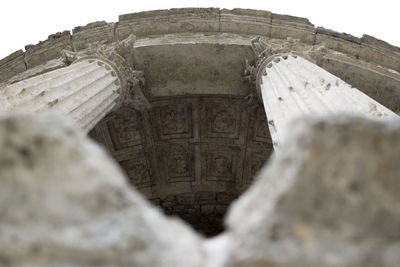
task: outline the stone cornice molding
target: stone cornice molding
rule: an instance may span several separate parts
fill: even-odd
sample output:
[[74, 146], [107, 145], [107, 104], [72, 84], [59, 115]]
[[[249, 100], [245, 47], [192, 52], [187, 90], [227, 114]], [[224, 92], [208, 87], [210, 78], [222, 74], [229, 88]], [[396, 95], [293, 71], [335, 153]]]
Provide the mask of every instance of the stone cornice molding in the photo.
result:
[[116, 107], [117, 108], [124, 103], [129, 103], [136, 109], [140, 111], [150, 108], [150, 104], [142, 92], [141, 87], [145, 85], [144, 72], [142, 71], [134, 70], [133, 66], [130, 64], [131, 60], [132, 51], [136, 38], [134, 35], [130, 35], [127, 39], [109, 44], [93, 43], [89, 45], [87, 49], [78, 52], [74, 52], [66, 50], [62, 50], [62, 57], [64, 62], [68, 65], [76, 63], [85, 60], [96, 60], [98, 65], [102, 66], [103, 64], [106, 69], [112, 68], [112, 74], [118, 77], [117, 84], [119, 81], [121, 88], [119, 102]]

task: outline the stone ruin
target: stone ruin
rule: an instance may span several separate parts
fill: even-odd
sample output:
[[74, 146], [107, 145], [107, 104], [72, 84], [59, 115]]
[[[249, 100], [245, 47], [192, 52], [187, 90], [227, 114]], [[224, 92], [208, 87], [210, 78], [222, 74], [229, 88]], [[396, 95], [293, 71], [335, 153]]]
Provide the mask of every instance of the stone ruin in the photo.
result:
[[173, 9], [121, 15], [118, 23], [95, 22], [68, 32], [51, 35], [48, 40], [14, 53], [0, 62], [0, 266], [262, 266], [400, 266], [400, 168], [397, 162], [400, 157], [400, 99], [400, 49], [367, 35], [359, 38], [313, 26], [307, 19], [254, 10]]

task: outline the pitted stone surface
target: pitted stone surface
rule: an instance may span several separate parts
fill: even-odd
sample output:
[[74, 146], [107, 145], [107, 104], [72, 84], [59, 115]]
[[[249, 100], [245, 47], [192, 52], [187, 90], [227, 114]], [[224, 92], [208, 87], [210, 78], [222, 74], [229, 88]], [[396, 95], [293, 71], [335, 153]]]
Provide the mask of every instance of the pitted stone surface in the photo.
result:
[[117, 164], [98, 147], [84, 136], [83, 132], [77, 131], [77, 127], [59, 118], [41, 117], [10, 117], [0, 118], [0, 266], [189, 266], [201, 266], [202, 258], [200, 244], [201, 239], [186, 226], [176, 219], [167, 219], [161, 212], [150, 206], [135, 189], [130, 187]]
[[[59, 118], [13, 116], [0, 119], [0, 170], [0, 265], [7, 266], [177, 266], [198, 266], [225, 267], [230, 266], [351, 267], [396, 267], [400, 261], [399, 179], [400, 127], [399, 123], [384, 123], [355, 118], [331, 117], [322, 119], [304, 119], [293, 126], [293, 140], [284, 144], [285, 150], [274, 158], [261, 172], [256, 183], [231, 208], [225, 233], [213, 239], [204, 240], [177, 219], [168, 219], [147, 203], [134, 188], [129, 187], [120, 169], [98, 146], [91, 142], [71, 124]], [[210, 194], [202, 191], [196, 195], [184, 194], [158, 200], [161, 204], [178, 208], [173, 202], [188, 203], [194, 199], [201, 201], [203, 212], [218, 211], [218, 206], [211, 209], [208, 201], [214, 198], [221, 206], [230, 203], [232, 195], [224, 193]]]
[[232, 260], [226, 266], [391, 266], [397, 266], [400, 262], [400, 179], [400, 168], [398, 161], [400, 154], [400, 124], [396, 121], [383, 123], [359, 118], [332, 117], [323, 119], [309, 119], [292, 125], [293, 138], [284, 145], [282, 152], [260, 173], [257, 183], [236, 202], [231, 209], [227, 220], [228, 228], [232, 234], [231, 238], [239, 241], [231, 256]]

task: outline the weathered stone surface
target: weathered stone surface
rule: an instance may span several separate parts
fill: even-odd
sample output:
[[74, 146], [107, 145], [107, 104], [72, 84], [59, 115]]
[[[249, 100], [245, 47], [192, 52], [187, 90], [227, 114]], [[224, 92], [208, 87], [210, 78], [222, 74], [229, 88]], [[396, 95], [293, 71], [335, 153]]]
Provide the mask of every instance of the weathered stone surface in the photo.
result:
[[174, 8], [169, 11], [168, 33], [187, 32], [219, 32], [219, 24], [220, 12], [218, 8]]
[[160, 34], [164, 34], [168, 33], [169, 10], [159, 10], [155, 11], [149, 11], [129, 14], [119, 15], [119, 22], [116, 31], [116, 39], [121, 40], [132, 34], [138, 37], [150, 35]]
[[341, 33], [321, 27], [317, 27], [316, 31], [315, 44], [325, 43], [327, 47], [343, 53], [345, 53], [353, 57], [357, 58], [359, 57], [359, 53], [361, 40], [358, 38], [349, 34]]
[[338, 116], [319, 119], [303, 119], [292, 125], [292, 137], [284, 146], [282, 150], [258, 176], [258, 181], [231, 208], [227, 219], [229, 243], [222, 236], [220, 242], [226, 245], [235, 244], [225, 266], [365, 266], [397, 266], [400, 262], [400, 166], [397, 161], [400, 156], [400, 124], [396, 122], [380, 122], [357, 118]]
[[393, 52], [398, 53], [400, 53], [400, 48], [392, 45], [382, 40], [376, 38], [372, 36], [365, 34], [364, 34], [361, 39], [361, 41], [363, 44], [373, 46], [379, 48], [386, 49]]
[[73, 29], [72, 40], [74, 51], [77, 51], [82, 49], [87, 48], [88, 44], [96, 42], [99, 42], [107, 44], [114, 41], [114, 33], [115, 23], [107, 23], [103, 21], [96, 22], [90, 23], [85, 26], [78, 26]]
[[13, 83], [30, 78], [31, 77], [55, 70], [66, 66], [66, 64], [61, 57], [56, 59], [50, 60], [45, 63], [29, 69], [14, 76], [8, 80], [7, 79], [7, 83]]
[[159, 211], [151, 207], [134, 188], [130, 188], [119, 167], [97, 146], [86, 138], [82, 132], [75, 130], [76, 126], [57, 117], [17, 117], [0, 118], [0, 223], [0, 265], [5, 266], [174, 266], [202, 266], [203, 257], [200, 238], [178, 220], [165, 218]]
[[24, 48], [26, 49], [25, 56], [25, 61], [27, 65], [27, 68], [31, 68], [38, 65], [44, 64], [48, 61], [57, 58], [61, 56], [61, 52], [63, 49], [72, 51], [71, 36], [69, 31], [63, 31], [65, 32], [60, 32], [49, 36], [47, 40], [41, 42], [35, 45], [28, 45]]
[[270, 38], [286, 39], [288, 37], [299, 39], [304, 43], [313, 44], [315, 39], [315, 32], [314, 25], [310, 23], [308, 19], [299, 17], [278, 14], [272, 13], [272, 20], [271, 25], [272, 23], [270, 34]]
[[379, 65], [391, 68], [397, 71], [400, 71], [400, 49], [389, 44], [383, 41], [368, 35], [364, 35], [361, 39], [361, 46], [359, 56], [360, 59], [369, 62], [373, 62]]
[[26, 66], [24, 60], [24, 54], [22, 50], [19, 50], [15, 52], [4, 58], [0, 60], [0, 82], [4, 82], [13, 76], [26, 70]]
[[180, 35], [174, 35], [160, 38], [154, 38], [146, 40], [138, 40], [135, 44], [134, 64], [139, 69], [143, 70], [145, 74], [147, 87], [151, 96], [155, 97], [177, 95], [221, 94], [228, 95], [232, 94], [247, 96], [250, 90], [242, 78], [244, 58], [252, 57], [252, 51], [248, 45], [249, 39], [234, 35], [223, 35], [209, 36], [199, 35], [192, 38], [186, 38]]
[[[142, 72], [133, 70], [122, 55], [133, 47], [134, 37], [109, 45], [92, 45], [86, 51], [76, 52], [64, 51], [61, 62], [69, 63], [66, 67], [22, 80], [18, 82], [6, 85], [0, 92], [0, 113], [17, 112], [32, 114], [37, 114], [44, 111], [49, 110], [57, 114], [67, 115], [71, 117], [84, 129], [88, 131], [94, 127], [99, 121], [115, 107], [125, 102], [132, 104], [136, 109], [149, 108], [148, 103], [140, 89], [140, 84], [144, 82]], [[43, 68], [35, 67], [33, 71], [27, 71], [26, 75], [29, 76], [29, 72], [39, 73]], [[54, 68], [60, 67], [57, 60]]]
[[265, 36], [269, 36], [271, 25], [271, 12], [267, 11], [263, 11], [246, 9], [235, 9], [231, 10], [225, 9], [221, 9], [220, 28], [220, 32], [227, 32], [249, 34], [255, 34]]
[[333, 30], [324, 28], [322, 27], [317, 27], [316, 29], [316, 33], [330, 36], [337, 38], [338, 38], [351, 42], [358, 44], [362, 43], [361, 42], [360, 38], [358, 38], [349, 34], [337, 32]]

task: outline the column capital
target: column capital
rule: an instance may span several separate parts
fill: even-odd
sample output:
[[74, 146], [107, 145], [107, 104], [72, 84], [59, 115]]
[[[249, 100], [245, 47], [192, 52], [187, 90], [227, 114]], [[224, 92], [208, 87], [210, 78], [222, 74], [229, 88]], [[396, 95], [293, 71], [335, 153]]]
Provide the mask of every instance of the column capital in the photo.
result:
[[251, 40], [251, 45], [254, 55], [254, 64], [251, 64], [247, 58], [245, 64], [244, 79], [250, 84], [255, 87], [258, 97], [261, 101], [260, 86], [262, 82], [261, 76], [265, 71], [265, 67], [273, 60], [279, 57], [290, 55], [303, 57], [313, 62], [315, 62], [321, 57], [326, 54], [327, 51], [325, 43], [318, 45], [310, 46], [312, 45], [301, 44], [300, 39], [296, 39], [289, 37], [285, 40], [269, 40], [264, 37], [258, 36]]
[[117, 107], [123, 103], [131, 103], [135, 109], [142, 110], [150, 108], [150, 104], [141, 90], [141, 86], [145, 85], [144, 72], [140, 71], [134, 69], [132, 63], [132, 54], [134, 43], [136, 38], [133, 34], [126, 38], [126, 39], [108, 44], [94, 43], [89, 45], [87, 49], [77, 52], [65, 50], [62, 51], [62, 58], [67, 65], [73, 64], [85, 60], [91, 61], [93, 60], [97, 61], [98, 65], [105, 65], [105, 69], [111, 67], [113, 71], [112, 73], [117, 76], [122, 90], [120, 93], [119, 103]]

